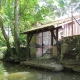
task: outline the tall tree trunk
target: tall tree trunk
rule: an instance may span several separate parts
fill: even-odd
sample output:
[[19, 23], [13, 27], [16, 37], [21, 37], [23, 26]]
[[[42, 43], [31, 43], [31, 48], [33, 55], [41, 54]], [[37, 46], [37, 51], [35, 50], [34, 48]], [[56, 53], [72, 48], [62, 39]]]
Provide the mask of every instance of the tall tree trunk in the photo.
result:
[[2, 24], [1, 19], [0, 17], [0, 27], [1, 29], [6, 42], [7, 48], [10, 55], [13, 56], [13, 53], [12, 53], [9, 41], [9, 37], [6, 35], [5, 30], [3, 26], [3, 22]]
[[[8, 51], [11, 57], [12, 55], [13, 57], [13, 53], [12, 53], [9, 41], [9, 37], [7, 36], [4, 28], [2, 19], [1, 12], [0, 13], [0, 27], [2, 31], [3, 35], [5, 39], [8, 50]], [[0, 1], [0, 11], [1, 9], [1, 0]]]
[[14, 22], [15, 20], [14, 25], [14, 38], [15, 48], [18, 55], [20, 51], [20, 46], [18, 36], [19, 38], [18, 31], [18, 0], [15, 0], [14, 5]]

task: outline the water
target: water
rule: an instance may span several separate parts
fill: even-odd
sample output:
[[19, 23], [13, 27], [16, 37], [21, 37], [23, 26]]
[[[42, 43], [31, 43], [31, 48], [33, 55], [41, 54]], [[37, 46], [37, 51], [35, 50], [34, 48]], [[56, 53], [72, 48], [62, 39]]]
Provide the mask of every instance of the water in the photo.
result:
[[26, 67], [22, 66], [15, 64], [17, 65], [13, 64], [0, 62], [0, 80], [80, 80], [80, 73], [68, 72], [58, 72], [44, 71], [40, 70], [30, 69], [30, 67]]

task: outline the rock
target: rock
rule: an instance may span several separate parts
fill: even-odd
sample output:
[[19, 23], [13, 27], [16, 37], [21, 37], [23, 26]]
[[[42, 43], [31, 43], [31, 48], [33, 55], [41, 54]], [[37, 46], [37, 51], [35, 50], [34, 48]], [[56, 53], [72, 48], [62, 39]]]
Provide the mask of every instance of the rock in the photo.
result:
[[54, 71], [62, 71], [64, 69], [62, 65], [58, 64], [54, 65], [54, 68], [55, 66]]

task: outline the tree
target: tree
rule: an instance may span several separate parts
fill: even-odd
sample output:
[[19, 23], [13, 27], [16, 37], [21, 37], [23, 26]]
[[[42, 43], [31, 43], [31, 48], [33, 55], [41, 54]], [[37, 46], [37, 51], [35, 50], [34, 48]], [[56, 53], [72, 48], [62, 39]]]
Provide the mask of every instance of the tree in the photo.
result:
[[59, 17], [62, 16], [66, 15], [71, 16], [70, 12], [71, 14], [71, 11], [72, 7], [73, 8], [73, 12], [74, 14], [79, 12], [80, 2], [80, 0], [56, 0], [57, 4], [55, 12], [55, 14], [59, 16]]
[[[57, 15], [59, 16], [59, 17], [64, 15], [70, 11], [70, 9], [66, 9], [72, 4], [76, 4], [74, 5], [78, 4], [79, 5], [75, 6], [75, 10], [79, 10], [80, 2], [80, 0], [70, 0], [72, 1], [68, 0], [2, 0], [2, 4], [1, 13], [2, 13], [0, 25], [5, 39], [7, 45], [9, 49], [9, 51], [11, 51], [10, 49], [11, 43], [10, 45], [11, 41], [8, 39], [13, 38], [14, 38], [15, 47], [17, 54], [20, 54], [20, 45], [22, 45], [26, 44], [26, 39], [25, 41], [26, 36], [24, 35], [20, 35], [20, 32], [24, 32], [22, 31], [27, 30], [33, 27], [33, 25], [37, 22], [42, 22], [45, 20], [45, 22], [45, 23], [50, 22], [50, 19], [48, 22], [48, 18], [46, 21], [45, 18], [46, 20], [46, 17], [48, 17], [52, 20], [54, 20]], [[10, 35], [9, 37], [6, 33], [7, 29], [8, 26], [10, 30]], [[8, 52], [11, 53], [12, 55], [12, 52]], [[5, 30], [6, 28], [6, 32]]]
[[19, 40], [18, 36], [19, 38], [18, 34], [19, 36], [18, 29], [18, 0], [15, 0], [14, 5], [14, 36], [15, 48], [18, 55], [20, 52], [20, 46]]
[[[2, 31], [3, 35], [5, 39], [8, 50], [9, 53], [12, 57], [13, 54], [11, 50], [11, 48], [9, 42], [9, 38], [6, 34], [3, 24], [2, 16], [1, 15], [1, 11], [0, 13], [0, 27]], [[1, 0], [0, 1], [0, 11], [1, 9]]]

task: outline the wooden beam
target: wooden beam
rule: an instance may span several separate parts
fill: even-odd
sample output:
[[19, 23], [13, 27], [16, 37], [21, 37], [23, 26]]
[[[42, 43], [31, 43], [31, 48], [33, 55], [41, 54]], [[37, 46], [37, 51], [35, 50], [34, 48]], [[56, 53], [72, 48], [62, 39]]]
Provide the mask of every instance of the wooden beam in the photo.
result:
[[43, 30], [42, 32], [42, 57], [43, 55]]
[[51, 32], [51, 46], [53, 46], [53, 34], [54, 34], [52, 29]]
[[[58, 42], [58, 28], [56, 28], [56, 45]], [[57, 53], [59, 56], [59, 52], [58, 54], [59, 51], [58, 48], [58, 44], [56, 47], [57, 47]]]
[[73, 6], [71, 6], [71, 14], [72, 26], [72, 37], [73, 35]]
[[53, 30], [49, 31], [51, 32], [51, 47], [52, 45], [50, 53], [50, 57], [53, 57], [53, 37], [54, 33]]
[[31, 35], [32, 34], [27, 34], [27, 61], [30, 57], [31, 59], [30, 50], [30, 42], [33, 36], [33, 34]]
[[58, 28], [56, 28], [56, 42], [58, 42]]
[[53, 36], [56, 41], [56, 37], [53, 31]]
[[26, 60], [30, 59], [29, 58], [29, 35], [27, 33], [27, 51], [26, 58], [27, 56]]
[[52, 25], [51, 27], [48, 28], [48, 27], [41, 29], [33, 31], [23, 33], [26, 34], [35, 34], [43, 32], [50, 31], [53, 29], [53, 30], [56, 29], [56, 27], [55, 29]]
[[31, 35], [27, 34], [29, 35], [29, 44], [33, 36], [33, 34], [29, 34]]

